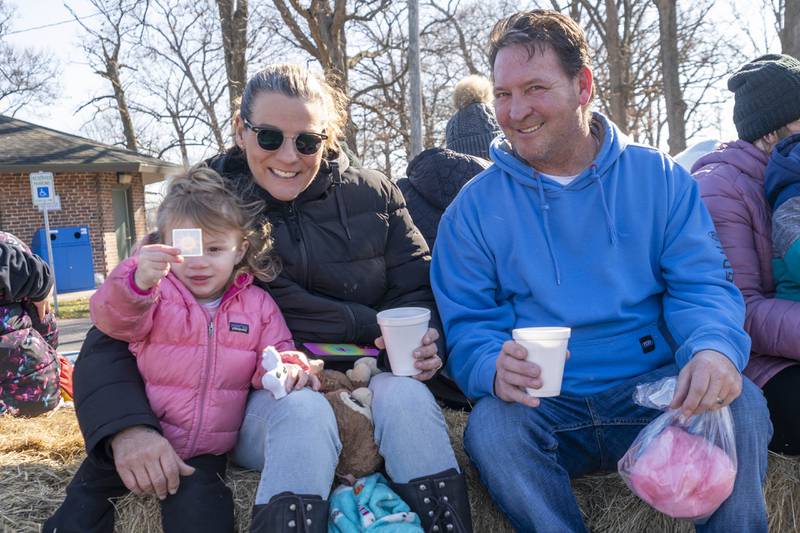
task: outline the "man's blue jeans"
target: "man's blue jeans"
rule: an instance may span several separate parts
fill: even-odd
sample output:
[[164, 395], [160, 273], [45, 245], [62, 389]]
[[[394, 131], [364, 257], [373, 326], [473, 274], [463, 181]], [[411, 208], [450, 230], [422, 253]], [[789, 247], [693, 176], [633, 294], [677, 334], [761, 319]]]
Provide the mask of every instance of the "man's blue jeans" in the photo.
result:
[[[481, 399], [470, 415], [464, 437], [464, 446], [495, 502], [508, 517], [515, 529], [521, 532], [577, 532], [586, 531], [569, 479], [598, 471], [612, 471], [642, 428], [662, 412], [636, 405], [631, 398], [636, 385], [679, 373], [676, 366], [668, 365], [596, 395], [581, 398], [564, 396], [543, 399], [538, 409], [489, 397]], [[746, 531], [750, 533], [767, 532], [767, 518], [762, 486], [767, 467], [767, 446], [771, 439], [772, 429], [765, 400], [759, 388], [744, 377], [742, 393], [731, 405], [735, 428], [738, 463], [738, 471], [733, 493], [705, 524], [696, 526], [697, 531], [706, 532]]]

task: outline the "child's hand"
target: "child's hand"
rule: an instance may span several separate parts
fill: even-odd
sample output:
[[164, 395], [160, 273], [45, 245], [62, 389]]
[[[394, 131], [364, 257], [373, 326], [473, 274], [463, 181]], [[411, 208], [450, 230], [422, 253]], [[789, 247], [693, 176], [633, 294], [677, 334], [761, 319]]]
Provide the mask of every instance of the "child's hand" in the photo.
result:
[[180, 254], [180, 250], [177, 248], [160, 244], [147, 245], [142, 246], [138, 254], [138, 262], [136, 270], [134, 274], [134, 280], [138, 288], [144, 291], [150, 289], [159, 283], [169, 272], [171, 263], [182, 263], [184, 260]]
[[321, 385], [318, 377], [315, 375], [305, 370], [301, 366], [294, 364], [284, 364], [284, 367], [287, 373], [285, 385], [286, 391], [289, 392], [292, 390], [299, 390], [307, 386], [311, 387], [313, 391], [318, 391]]
[[34, 306], [37, 310], [40, 321], [44, 321], [47, 314], [51, 312], [51, 306], [49, 296], [46, 299], [39, 301], [32, 302]]

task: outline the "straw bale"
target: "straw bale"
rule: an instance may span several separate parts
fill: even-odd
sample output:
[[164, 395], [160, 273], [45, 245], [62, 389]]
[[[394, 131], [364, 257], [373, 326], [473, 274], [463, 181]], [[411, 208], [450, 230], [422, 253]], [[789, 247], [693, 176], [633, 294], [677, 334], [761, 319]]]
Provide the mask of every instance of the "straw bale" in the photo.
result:
[[[63, 498], [65, 488], [83, 458], [83, 445], [73, 411], [69, 409], [61, 409], [51, 415], [32, 419], [0, 418], [0, 533], [29, 533], [38, 532], [44, 519], [56, 509]], [[653, 532], [680, 533], [693, 530], [690, 523], [670, 519], [651, 509], [632, 494], [616, 474], [586, 476], [572, 483], [590, 531], [624, 533]], [[771, 454], [766, 490], [771, 532], [800, 532], [800, 460]], [[467, 417], [465, 413], [444, 410], [457, 458], [467, 477], [476, 533], [509, 533], [514, 530], [492, 503], [487, 490], [480, 484], [478, 473], [470, 464], [461, 444], [463, 432]], [[161, 532], [157, 500], [130, 495], [115, 501], [118, 512], [116, 532], [124, 533]], [[248, 532], [250, 511], [258, 481], [258, 474], [230, 467], [227, 480], [234, 493], [238, 531]]]

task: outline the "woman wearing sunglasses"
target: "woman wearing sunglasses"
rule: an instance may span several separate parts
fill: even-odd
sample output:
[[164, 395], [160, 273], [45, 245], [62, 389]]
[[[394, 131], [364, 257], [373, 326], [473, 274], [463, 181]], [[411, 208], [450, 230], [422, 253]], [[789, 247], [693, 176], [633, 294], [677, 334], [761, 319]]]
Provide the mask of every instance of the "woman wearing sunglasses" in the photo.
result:
[[[375, 314], [382, 309], [406, 306], [426, 307], [432, 311], [431, 327], [417, 351], [417, 366], [422, 372], [413, 379], [385, 373], [372, 377], [374, 435], [394, 488], [420, 517], [427, 531], [472, 531], [465, 481], [458, 468], [441, 411], [424, 383], [432, 378], [443, 365], [444, 351], [435, 304], [429, 284], [429, 250], [406, 210], [404, 199], [395, 185], [379, 172], [351, 167], [339, 144], [346, 123], [345, 97], [318, 75], [294, 65], [270, 65], [247, 81], [235, 125], [235, 146], [207, 162], [245, 199], [260, 207], [259, 219], [271, 222], [276, 252], [282, 264], [282, 274], [267, 287], [280, 308], [296, 342], [354, 343], [383, 345]], [[327, 531], [328, 499], [341, 445], [333, 412], [323, 395], [305, 387], [305, 375], [293, 392], [277, 402], [268, 391], [251, 391], [238, 443], [231, 457], [237, 464], [261, 472], [253, 513], [252, 532]], [[86, 338], [76, 371], [75, 385], [79, 419], [89, 453], [116, 466], [141, 472], [138, 490], [164, 496], [180, 482], [173, 451], [159, 433], [158, 421], [148, 407], [133, 360], [125, 346], [92, 330]], [[126, 383], [127, 393], [120, 402], [118, 385], [107, 387], [111, 382]]]

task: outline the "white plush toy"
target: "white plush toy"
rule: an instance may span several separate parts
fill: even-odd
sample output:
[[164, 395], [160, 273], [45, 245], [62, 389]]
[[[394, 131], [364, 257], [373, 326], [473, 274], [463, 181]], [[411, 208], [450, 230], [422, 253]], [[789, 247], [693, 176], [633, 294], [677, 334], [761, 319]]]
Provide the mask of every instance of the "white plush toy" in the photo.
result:
[[276, 350], [274, 346], [268, 346], [262, 352], [262, 367], [267, 371], [262, 377], [261, 381], [264, 389], [270, 391], [276, 399], [280, 399], [287, 395], [285, 384], [287, 376], [287, 372], [283, 363], [280, 353]]

